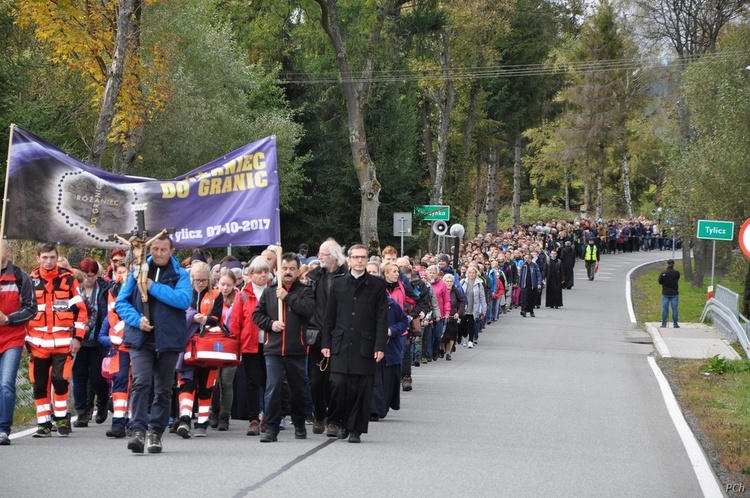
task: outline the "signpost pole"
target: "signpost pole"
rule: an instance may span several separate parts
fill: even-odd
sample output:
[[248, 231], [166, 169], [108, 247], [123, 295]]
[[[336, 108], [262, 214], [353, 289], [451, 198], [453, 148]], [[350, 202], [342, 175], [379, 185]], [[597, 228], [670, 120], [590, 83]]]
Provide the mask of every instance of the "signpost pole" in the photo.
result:
[[400, 238], [400, 256], [403, 256], [404, 250], [404, 235], [405, 231], [404, 227], [405, 221], [406, 220], [402, 215], [400, 218], [401, 223]]
[[712, 242], [712, 257], [711, 278], [711, 290], [713, 293], [714, 285], [714, 275], [715, 263], [716, 245], [716, 241], [715, 238]]
[[422, 229], [421, 225], [422, 224], [418, 225], [418, 240], [417, 244], [418, 250], [418, 255], [420, 262], [421, 260], [422, 253], [421, 240], [421, 235]]

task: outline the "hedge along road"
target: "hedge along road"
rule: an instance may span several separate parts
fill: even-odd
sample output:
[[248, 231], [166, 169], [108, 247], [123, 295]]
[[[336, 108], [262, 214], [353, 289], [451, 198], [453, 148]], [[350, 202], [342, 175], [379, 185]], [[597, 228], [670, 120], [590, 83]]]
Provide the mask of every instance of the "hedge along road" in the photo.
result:
[[126, 441], [105, 438], [106, 425], [77, 429], [68, 438], [34, 439], [29, 436], [17, 437], [2, 453], [0, 492], [3, 496], [38, 496], [42, 490], [54, 490], [55, 496], [197, 496], [203, 494], [222, 497], [263, 496], [376, 496], [385, 494], [491, 496], [637, 496], [662, 497], [712, 495], [700, 483], [670, 416], [647, 357], [654, 352], [645, 333], [630, 322], [624, 295], [627, 271], [646, 261], [662, 259], [664, 252], [604, 256], [595, 282], [587, 281], [582, 263], [577, 263], [575, 288], [564, 293], [564, 308], [536, 310], [536, 318], [522, 318], [515, 309], [485, 329], [474, 349], [458, 347], [451, 362], [440, 360], [414, 369], [414, 391], [402, 394], [402, 407], [371, 427], [359, 445], [313, 434], [309, 425], [307, 440], [295, 440], [292, 429], [281, 432], [278, 443], [260, 444], [257, 437], [245, 437], [246, 421], [231, 421], [229, 432], [210, 430], [208, 437], [187, 440], [165, 433], [163, 454], [134, 455], [126, 449]]

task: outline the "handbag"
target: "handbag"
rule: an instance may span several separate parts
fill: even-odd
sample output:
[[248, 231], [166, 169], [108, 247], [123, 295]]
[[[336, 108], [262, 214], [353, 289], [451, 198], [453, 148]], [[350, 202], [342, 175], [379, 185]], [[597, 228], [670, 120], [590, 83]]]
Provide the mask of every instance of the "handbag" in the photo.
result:
[[320, 330], [316, 328], [308, 327], [306, 330], [306, 334], [305, 339], [306, 345], [312, 346], [316, 343], [320, 334]]
[[103, 358], [101, 366], [101, 374], [105, 379], [110, 380], [114, 377], [114, 373], [110, 371], [112, 356], [107, 356]]
[[220, 323], [219, 325], [203, 331], [190, 337], [184, 355], [184, 365], [207, 368], [224, 368], [237, 366], [241, 361], [241, 351], [239, 338], [233, 335]]

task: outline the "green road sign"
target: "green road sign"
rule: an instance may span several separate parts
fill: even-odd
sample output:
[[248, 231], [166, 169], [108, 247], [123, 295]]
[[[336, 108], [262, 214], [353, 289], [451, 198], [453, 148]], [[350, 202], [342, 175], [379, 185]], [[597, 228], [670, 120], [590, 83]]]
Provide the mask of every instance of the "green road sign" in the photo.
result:
[[432, 205], [423, 205], [414, 207], [414, 212], [415, 217], [423, 219], [425, 221], [448, 221], [450, 218], [450, 206]]
[[697, 233], [697, 238], [701, 239], [733, 241], [734, 222], [709, 220], [698, 220]]

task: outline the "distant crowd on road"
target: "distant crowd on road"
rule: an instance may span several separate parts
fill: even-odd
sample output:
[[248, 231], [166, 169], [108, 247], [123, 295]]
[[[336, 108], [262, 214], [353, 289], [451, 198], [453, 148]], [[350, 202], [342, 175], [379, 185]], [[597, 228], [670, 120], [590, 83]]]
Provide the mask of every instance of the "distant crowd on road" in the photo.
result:
[[[402, 256], [390, 245], [374, 256], [358, 243], [346, 249], [332, 239], [321, 242], [314, 257], [305, 243], [292, 253], [271, 246], [245, 264], [230, 256], [214, 261], [207, 250], [196, 249], [184, 262], [175, 259], [173, 243], [167, 234], [153, 238], [146, 247], [112, 250], [106, 265], [88, 257], [72, 268], [51, 244], [38, 244], [38, 266], [28, 275], [10, 262], [8, 241], [3, 242], [0, 303], [0, 445], [10, 444], [17, 372], [24, 347], [28, 351], [37, 417], [35, 437], [66, 436], [93, 421], [101, 425], [113, 414], [107, 438], [128, 438], [127, 448], [134, 453], [160, 453], [165, 431], [186, 439], [207, 436], [211, 430], [228, 431], [232, 420], [248, 420], [246, 434], [266, 443], [276, 442], [289, 417], [295, 438], [306, 439], [308, 425], [313, 432], [358, 443], [371, 424], [400, 409], [401, 393], [414, 390], [416, 369], [440, 361], [452, 361], [460, 348], [477, 348], [482, 332], [514, 308], [529, 319], [543, 306], [555, 310], [563, 306], [563, 291], [573, 288], [575, 261], [583, 259], [589, 280], [594, 280], [601, 255], [668, 248], [671, 241], [654, 221], [642, 220], [583, 220], [514, 225], [500, 233], [479, 235], [459, 246], [459, 253], [427, 253], [418, 258]], [[198, 336], [221, 333], [239, 342], [235, 361], [219, 368], [189, 362]], [[76, 420], [72, 419], [68, 403], [71, 376]], [[218, 358], [232, 355], [224, 349], [205, 353]]]

